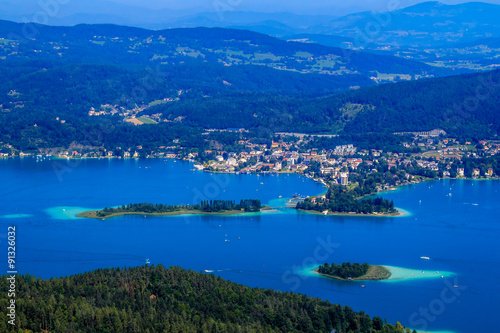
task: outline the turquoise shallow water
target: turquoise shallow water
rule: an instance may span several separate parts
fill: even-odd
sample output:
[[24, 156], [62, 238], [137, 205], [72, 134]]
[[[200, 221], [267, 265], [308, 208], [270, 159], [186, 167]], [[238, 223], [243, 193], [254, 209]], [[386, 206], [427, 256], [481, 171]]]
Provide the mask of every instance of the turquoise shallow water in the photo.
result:
[[23, 218], [27, 218], [33, 216], [30, 214], [9, 214], [11, 215], [6, 215], [0, 216], [0, 219], [10, 219]]
[[[30, 158], [19, 160], [0, 160], [0, 175], [2, 180], [0, 208], [0, 237], [4, 251], [7, 227], [15, 224], [17, 228], [18, 271], [43, 277], [60, 276], [106, 267], [142, 265], [148, 257], [152, 264], [177, 265], [199, 271], [205, 270], [241, 284], [303, 293], [342, 304], [425, 331], [476, 332], [495, 331], [497, 326], [494, 319], [500, 304], [500, 246], [498, 242], [500, 234], [499, 201], [500, 181], [437, 181], [404, 188], [383, 195], [411, 214], [404, 217], [351, 217], [312, 215], [285, 208], [271, 212], [234, 216], [186, 216], [164, 217], [126, 216], [103, 221], [74, 218], [82, 210], [114, 206], [132, 202], [158, 202], [176, 204], [194, 203], [203, 199], [226, 199], [257, 198], [276, 207], [284, 207], [285, 200], [294, 194], [313, 195], [325, 191], [320, 185], [297, 175], [264, 176], [248, 175], [217, 175], [193, 171], [190, 163], [158, 160], [91, 160], [70, 164], [66, 160], [37, 162]], [[451, 272], [443, 278], [420, 278], [378, 282], [373, 281], [353, 282], [335, 281], [307, 273], [308, 268], [327, 262], [365, 262], [405, 268], [427, 273]]]

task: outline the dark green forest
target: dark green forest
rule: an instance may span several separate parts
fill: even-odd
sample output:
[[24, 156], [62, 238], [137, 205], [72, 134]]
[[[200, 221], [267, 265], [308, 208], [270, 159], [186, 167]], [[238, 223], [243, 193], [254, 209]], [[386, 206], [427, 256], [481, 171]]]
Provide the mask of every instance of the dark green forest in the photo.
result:
[[[395, 213], [396, 211], [393, 201], [386, 200], [380, 197], [363, 199], [357, 200], [356, 192], [348, 190], [339, 185], [334, 185], [329, 187], [324, 199], [318, 198], [314, 198], [314, 202], [311, 198], [307, 198], [302, 202], [297, 203], [296, 209], [307, 210], [312, 210], [320, 212], [328, 210], [331, 212], [344, 213], [373, 214], [371, 213]], [[362, 193], [367, 194], [372, 192]]]
[[212, 212], [237, 211], [241, 210], [245, 212], [259, 212], [262, 206], [260, 200], [250, 199], [242, 199], [238, 205], [235, 200], [205, 200], [195, 205], [173, 205], [144, 203], [139, 203], [124, 205], [114, 208], [109, 208], [107, 207], [102, 210], [97, 211], [97, 217], [106, 217], [110, 215], [122, 213], [167, 213], [185, 210], [190, 211]]
[[345, 279], [350, 278], [357, 278], [365, 275], [370, 267], [368, 263], [361, 264], [357, 263], [352, 263], [347, 262], [347, 263], [338, 264], [332, 263], [331, 265], [327, 263], [323, 265], [319, 266], [318, 271], [319, 273], [338, 277]]
[[[161, 112], [167, 117], [196, 115], [193, 119], [198, 119], [215, 127], [217, 123], [221, 126], [232, 125], [234, 118], [224, 120], [222, 114], [231, 114], [241, 117], [240, 127], [252, 128], [261, 127], [276, 131], [290, 131], [310, 133], [324, 132], [346, 134], [354, 136], [363, 133], [384, 133], [424, 131], [440, 128], [457, 138], [496, 138], [500, 132], [500, 93], [500, 70], [490, 72], [422, 80], [370, 87], [329, 97], [318, 97], [309, 99], [256, 96], [252, 99], [242, 95], [224, 96], [210, 100], [184, 101], [180, 103], [158, 106], [148, 112]], [[212, 116], [212, 120], [208, 119], [207, 114]]]
[[25, 332], [141, 332], [167, 332], [172, 333], [203, 332], [330, 332], [333, 328], [338, 332], [355, 333], [404, 333], [404, 329], [399, 323], [395, 325], [387, 324], [379, 317], [372, 318], [363, 312], [356, 312], [349, 307], [289, 292], [285, 293], [267, 289], [251, 288], [225, 280], [212, 274], [203, 274], [174, 267], [167, 269], [160, 265], [121, 269], [100, 269], [83, 274], [46, 280], [27, 275], [16, 277], [17, 294], [16, 311], [16, 327], [8, 326], [6, 317], [8, 281], [4, 275], [0, 280], [0, 332], [17, 332], [21, 329]]

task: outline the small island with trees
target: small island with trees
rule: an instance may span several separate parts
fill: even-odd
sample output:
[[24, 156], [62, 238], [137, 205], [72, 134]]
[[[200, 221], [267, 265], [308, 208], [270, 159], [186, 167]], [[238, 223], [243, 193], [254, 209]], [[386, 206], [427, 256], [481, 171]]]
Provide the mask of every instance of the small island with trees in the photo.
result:
[[231, 215], [243, 213], [258, 212], [269, 208], [261, 205], [261, 200], [251, 199], [243, 199], [238, 204], [233, 200], [205, 200], [195, 205], [169, 205], [163, 204], [141, 203], [130, 204], [112, 208], [107, 207], [101, 210], [89, 211], [84, 212], [76, 215], [80, 217], [102, 219], [125, 215], [155, 215], [159, 216], [170, 215], [197, 214]]
[[[296, 209], [305, 211], [316, 212], [322, 212], [328, 214], [354, 214], [359, 215], [388, 216], [396, 216], [400, 215], [392, 200], [387, 200], [380, 197], [362, 199], [358, 199], [354, 190], [348, 190], [339, 185], [334, 185], [328, 189], [327, 193], [323, 196], [308, 198], [301, 202], [297, 202]], [[369, 195], [369, 193], [364, 195]]]
[[391, 272], [383, 266], [375, 265], [371, 265], [367, 263], [362, 264], [356, 263], [352, 264], [348, 262], [340, 265], [333, 263], [331, 265], [327, 263], [318, 267], [315, 271], [319, 274], [326, 277], [333, 278], [341, 280], [349, 281], [354, 280], [383, 280], [387, 279], [391, 276]]

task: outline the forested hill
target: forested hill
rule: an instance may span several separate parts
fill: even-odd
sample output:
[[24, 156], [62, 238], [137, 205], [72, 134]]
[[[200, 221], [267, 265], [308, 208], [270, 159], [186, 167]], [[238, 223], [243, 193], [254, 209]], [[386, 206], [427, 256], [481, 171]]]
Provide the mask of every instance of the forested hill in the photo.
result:
[[[0, 106], [1, 140], [23, 150], [52, 147], [67, 147], [74, 141], [85, 145], [128, 148], [141, 144], [153, 149], [175, 139], [181, 139], [182, 146], [202, 148], [205, 141], [201, 135], [205, 128], [246, 128], [254, 135], [269, 138], [273, 133], [281, 131], [312, 133], [388, 133], [414, 131], [425, 131], [440, 128], [454, 136], [479, 139], [496, 138], [500, 132], [500, 71], [370, 87], [335, 96], [314, 98], [297, 95], [286, 96], [267, 92], [252, 92], [234, 91], [208, 98], [199, 94], [173, 102], [149, 106], [136, 115], [155, 114], [166, 121], [155, 125], [137, 127], [125, 122], [118, 114], [92, 118], [86, 114], [92, 108], [107, 103], [122, 102], [115, 99], [116, 94], [133, 91], [135, 82], [141, 82], [141, 75], [132, 76], [130, 72], [111, 67], [77, 66], [66, 73], [63, 81], [57, 76], [41, 71], [17, 80], [30, 88], [25, 91], [8, 91], [8, 81], [0, 81], [0, 89], [3, 102]], [[171, 90], [157, 86], [147, 92], [152, 99], [158, 99], [168, 91], [177, 97], [176, 84], [171, 81], [162, 79]], [[275, 83], [289, 86], [306, 85], [307, 81], [290, 80], [280, 83], [276, 77], [269, 75], [270, 82], [262, 82], [262, 87]], [[208, 89], [218, 89], [207, 82], [204, 86]], [[177, 77], [185, 77], [179, 69]], [[291, 77], [302, 74], [288, 73]], [[272, 69], [258, 68], [264, 72]], [[109, 72], [113, 79], [105, 77]], [[63, 124], [57, 118], [67, 120]], [[239, 72], [233, 72], [236, 79]], [[199, 72], [209, 69], [202, 67]]]
[[367, 78], [384, 74], [414, 77], [439, 76], [451, 73], [448, 69], [440, 69], [418, 62], [395, 57], [348, 51], [338, 48], [319, 45], [284, 41], [267, 35], [243, 30], [212, 28], [173, 29], [157, 31], [111, 25], [79, 25], [72, 27], [57, 27], [29, 24], [21, 24], [5, 21], [0, 21], [0, 56], [6, 64], [24, 59], [54, 61], [58, 63], [89, 64], [112, 64], [130, 67], [159, 64], [173, 64], [198, 62], [221, 63], [227, 66], [244, 65], [259, 65], [281, 70], [296, 71], [302, 73], [320, 73], [334, 75], [349, 75], [360, 74]]
[[500, 134], [500, 70], [489, 72], [410, 82], [379, 86], [374, 89], [368, 88], [329, 99], [319, 101], [317, 112], [325, 111], [347, 103], [363, 105], [364, 109], [347, 122], [344, 130], [349, 133], [370, 132], [385, 132], [420, 131], [441, 128], [453, 135], [462, 136], [485, 137], [492, 137]]
[[[180, 116], [186, 117], [185, 121], [200, 125], [204, 123], [209, 127], [223, 128], [239, 126], [247, 128], [264, 127], [276, 131], [328, 132], [333, 133], [364, 133], [368, 132], [387, 133], [414, 131], [425, 131], [441, 128], [453, 135], [483, 138], [494, 137], [500, 133], [500, 69], [496, 71], [384, 85], [366, 88], [334, 96], [291, 100], [286, 98], [256, 96], [252, 97], [239, 95], [206, 100], [186, 101], [174, 104], [162, 105], [149, 109], [150, 113], [162, 112], [166, 117], [173, 118]], [[234, 117], [225, 117], [228, 113]]]
[[[370, 318], [367, 314], [354, 312], [351, 308], [332, 304], [328, 302], [298, 294], [246, 287], [215, 276], [189, 271], [176, 267], [166, 269], [162, 266], [145, 266], [127, 269], [102, 269], [74, 276], [44, 280], [27, 275], [16, 277], [16, 313], [17, 327], [7, 324], [6, 305], [2, 307], [0, 314], [0, 332], [17, 332], [21, 330], [59, 332], [165, 332], [173, 333], [200, 332], [328, 332], [334, 330], [345, 333], [366, 332], [400, 333], [404, 331], [403, 326], [386, 324], [378, 317]], [[1, 304], [7, 304], [8, 279], [4, 276], [0, 279]]]

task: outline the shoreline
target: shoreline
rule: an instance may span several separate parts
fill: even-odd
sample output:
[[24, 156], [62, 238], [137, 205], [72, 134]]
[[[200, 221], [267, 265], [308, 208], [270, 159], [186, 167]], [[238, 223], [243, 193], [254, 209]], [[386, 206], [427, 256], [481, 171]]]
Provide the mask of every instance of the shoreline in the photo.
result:
[[382, 265], [391, 272], [391, 276], [388, 280], [384, 280], [384, 282], [396, 282], [412, 280], [441, 278], [442, 279], [456, 275], [455, 273], [446, 271], [440, 271], [429, 269], [425, 270], [419, 269], [414, 269], [395, 266]]
[[259, 212], [246, 212], [242, 210], [235, 210], [219, 212], [210, 212], [194, 211], [184, 210], [171, 212], [161, 213], [132, 212], [122, 212], [111, 214], [105, 217], [97, 216], [97, 214], [100, 210], [85, 211], [76, 215], [76, 217], [81, 218], [86, 218], [99, 219], [103, 220], [115, 217], [129, 215], [159, 216], [172, 216], [195, 215], [205, 215], [228, 216], [232, 216], [248, 214], [257, 213], [273, 210], [273, 207], [265, 207], [261, 208]]
[[[405, 282], [411, 280], [434, 279], [440, 278], [442, 279], [454, 276], [457, 274], [455, 273], [446, 271], [426, 270], [407, 268], [395, 266], [385, 265], [372, 265], [372, 267], [380, 266], [390, 272], [390, 276], [385, 279], [362, 279], [363, 277], [352, 279], [352, 281], [377, 281], [387, 283], [392, 283]], [[337, 277], [325, 275], [317, 272], [319, 266], [315, 266], [303, 272], [306, 274], [313, 274], [311, 275], [342, 281], [347, 281], [349, 280]]]
[[323, 212], [316, 211], [297, 209], [297, 211], [298, 211], [309, 214], [327, 216], [335, 216], [358, 217], [403, 217], [411, 215], [410, 213], [401, 209], [397, 209], [397, 212], [391, 213], [385, 214], [387, 213], [372, 213], [368, 214], [349, 212], [328, 212], [327, 214], [321, 213]]
[[[129, 160], [146, 160], [151, 159], [174, 160], [184, 161], [194, 163], [201, 163], [195, 160], [187, 158], [176, 158], [154, 157], [132, 157], [110, 156], [104, 156], [92, 157], [88, 156], [82, 157], [52, 155], [48, 156], [44, 154], [44, 157], [47, 157], [51, 159], [62, 160], [83, 160], [106, 159]], [[474, 180], [478, 181], [493, 180], [500, 180], [500, 176], [484, 177], [471, 177], [469, 178], [462, 176], [454, 178], [447, 177], [439, 178], [430, 178], [416, 182], [408, 183], [394, 186], [388, 189], [383, 190], [370, 194], [365, 195], [359, 198], [369, 197], [378, 193], [391, 192], [395, 191], [402, 187], [410, 185], [416, 185], [425, 182], [435, 180]], [[199, 171], [211, 173], [240, 174], [255, 174], [259, 175], [272, 174], [296, 174], [306, 176], [302, 173], [291, 171], [265, 172], [233, 172], [209, 170], [197, 170]], [[38, 153], [27, 153], [27, 154], [11, 156], [2, 156], [0, 159], [11, 159], [27, 157], [36, 157]], [[320, 179], [308, 178], [314, 181], [321, 183], [326, 186]]]

